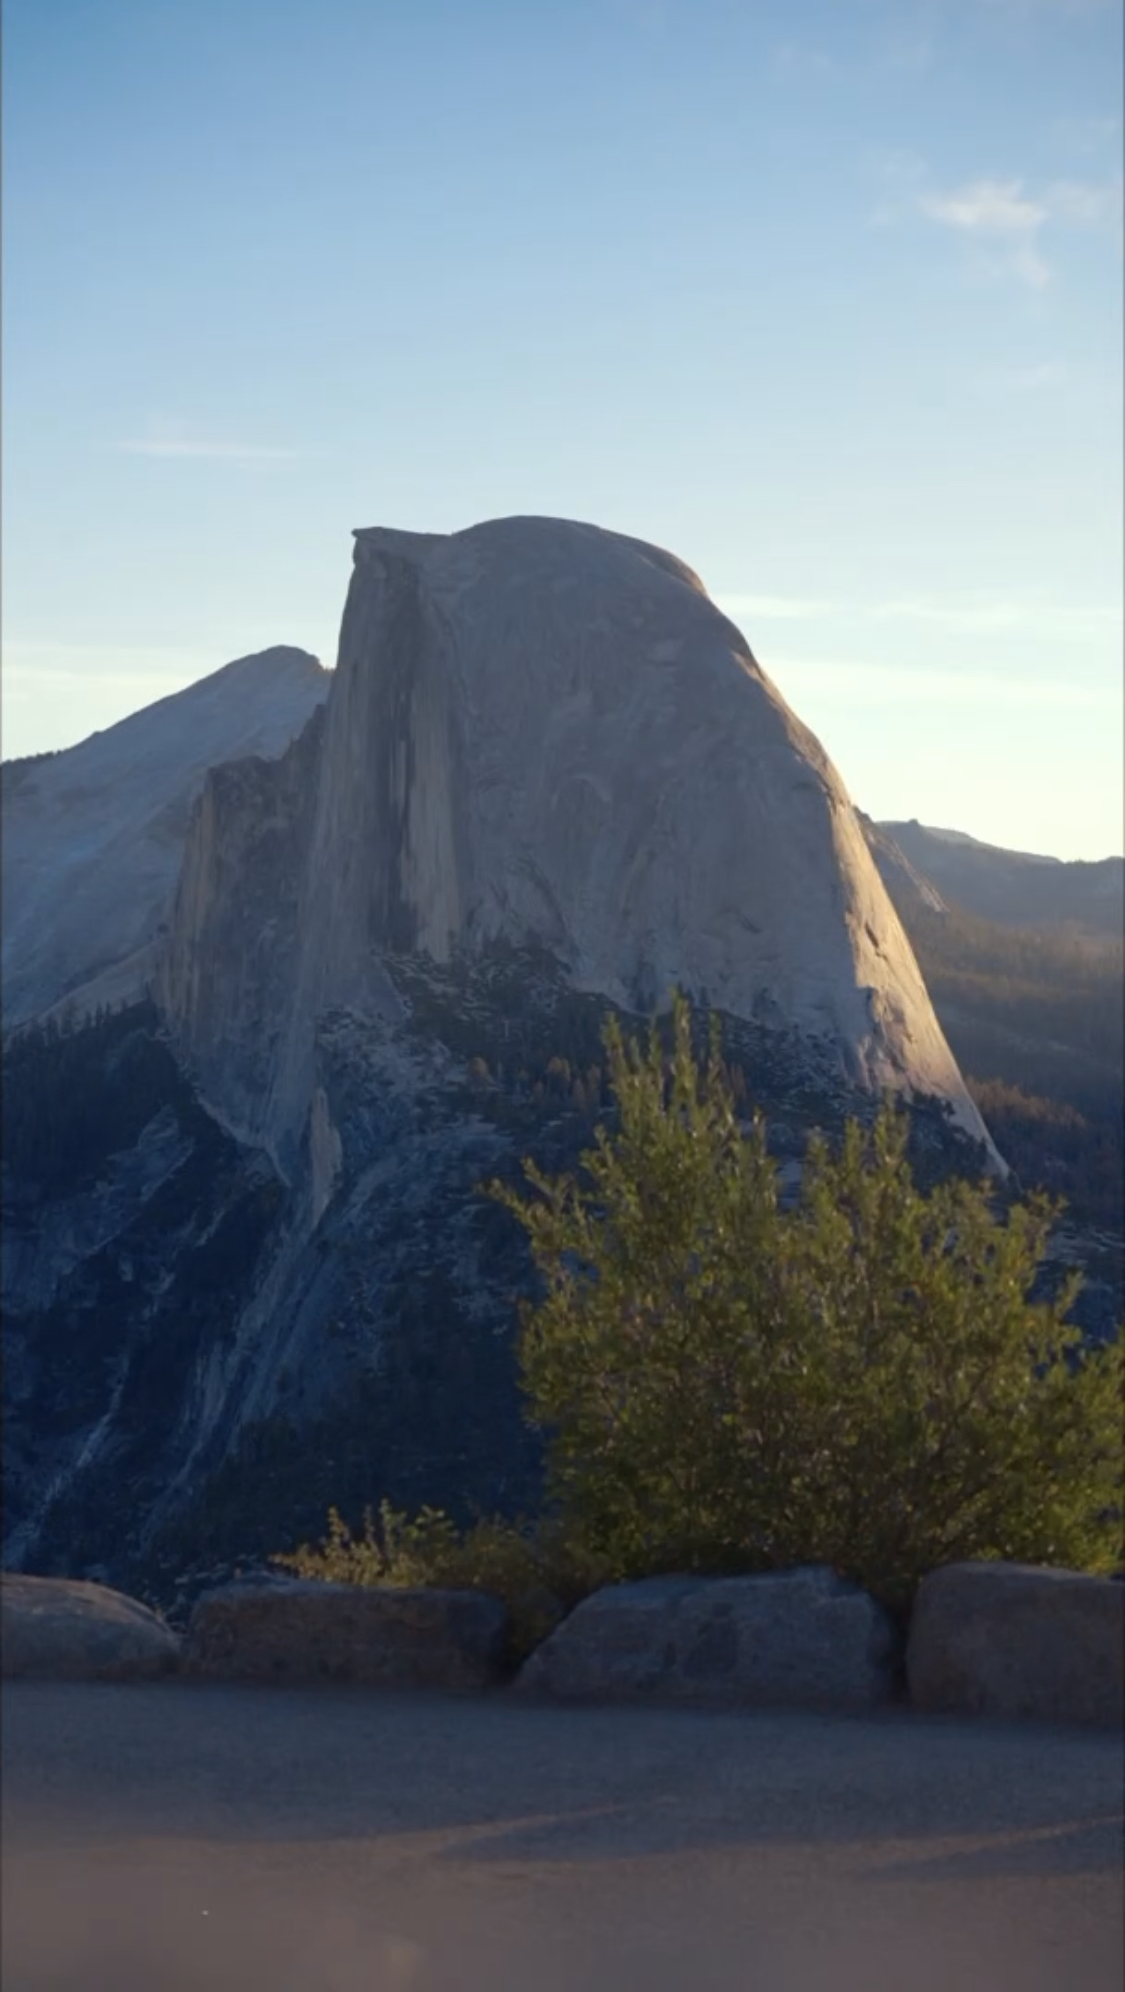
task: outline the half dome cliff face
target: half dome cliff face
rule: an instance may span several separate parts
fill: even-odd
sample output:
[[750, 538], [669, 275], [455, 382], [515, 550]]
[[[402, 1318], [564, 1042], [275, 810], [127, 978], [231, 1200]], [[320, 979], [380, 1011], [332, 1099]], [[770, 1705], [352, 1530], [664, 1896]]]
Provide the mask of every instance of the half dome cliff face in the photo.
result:
[[448, 536], [360, 532], [334, 675], [294, 652], [247, 660], [60, 758], [6, 771], [4, 821], [17, 829], [16, 914], [6, 905], [5, 985], [32, 1019], [74, 995], [75, 1032], [13, 1032], [5, 1074], [6, 1563], [171, 1583], [188, 1544], [225, 1542], [235, 1562], [320, 1528], [326, 1507], [441, 1505], [454, 1514], [535, 1512], [541, 1493], [539, 1443], [520, 1415], [513, 1300], [533, 1278], [521, 1229], [480, 1190], [492, 1178], [517, 1182], [525, 1156], [550, 1175], [573, 1173], [610, 1103], [600, 1045], [607, 1011], [634, 1025], [667, 1006], [675, 986], [720, 1014], [726, 1057], [763, 1113], [786, 1195], [813, 1125], [835, 1134], [888, 1084], [912, 1099], [911, 1138], [922, 1170], [977, 1168], [986, 1141], [840, 778], [687, 567], [654, 547], [582, 524], [513, 518]]
[[640, 1014], [665, 1007], [675, 986], [731, 1015], [797, 1034], [852, 1087], [938, 1096], [966, 1134], [988, 1139], [938, 1025], [916, 964], [838, 773], [688, 567], [660, 549], [596, 527], [546, 518], [508, 518], [449, 535], [361, 530], [326, 711], [278, 764], [216, 770], [195, 816], [161, 986], [163, 1006], [209, 1093], [234, 1122], [282, 1154], [310, 1123], [318, 1019], [341, 1009], [394, 1017], [402, 1008], [389, 963], [406, 955], [442, 962], [530, 944], [549, 951], [570, 985]]

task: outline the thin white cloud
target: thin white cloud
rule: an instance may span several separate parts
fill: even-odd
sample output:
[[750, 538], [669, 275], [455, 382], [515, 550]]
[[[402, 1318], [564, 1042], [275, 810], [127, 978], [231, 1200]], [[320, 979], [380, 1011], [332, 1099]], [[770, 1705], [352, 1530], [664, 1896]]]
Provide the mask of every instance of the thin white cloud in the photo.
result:
[[1069, 368], [1061, 361], [1045, 361], [1023, 365], [1013, 365], [980, 372], [974, 376], [974, 385], [986, 391], [1018, 393], [1034, 392], [1060, 385], [1069, 378]]
[[905, 598], [874, 605], [870, 611], [873, 621], [923, 623], [954, 633], [987, 635], [1007, 633], [1039, 637], [1050, 636], [1078, 640], [1084, 637], [1119, 639], [1122, 626], [1121, 606], [1090, 606], [1047, 605], [1026, 601], [942, 602], [927, 598]]
[[859, 705], [875, 707], [941, 706], [945, 709], [1039, 707], [1116, 713], [1121, 709], [1122, 693], [1110, 683], [1092, 685], [1064, 675], [1039, 678], [1017, 675], [960, 672], [907, 665], [899, 667], [845, 659], [810, 659], [773, 655], [762, 666], [785, 696], [797, 704], [806, 699], [826, 706], [838, 702], [850, 711]]
[[216, 667], [216, 659], [177, 650], [125, 652], [101, 645], [8, 644], [2, 680], [3, 752], [5, 758], [69, 747], [144, 707], [181, 690]]
[[923, 194], [919, 201], [920, 210], [927, 218], [975, 237], [1001, 244], [1004, 264], [1023, 281], [1038, 289], [1048, 283], [1051, 274], [1037, 247], [1038, 232], [1049, 213], [1043, 204], [1025, 197], [1020, 179], [1004, 181], [981, 179], [948, 194]]
[[45, 666], [33, 668], [6, 667], [4, 677], [4, 705], [14, 700], [22, 704], [34, 701], [47, 685], [60, 689], [70, 687], [100, 695], [108, 690], [137, 693], [148, 690], [154, 699], [194, 682], [201, 672], [168, 670], [146, 671], [142, 670], [98, 671], [95, 676], [83, 670]]
[[838, 614], [856, 614], [856, 609], [828, 601], [807, 598], [743, 594], [736, 593], [717, 596], [717, 605], [729, 616], [743, 615], [763, 620], [821, 620]]
[[297, 453], [291, 450], [222, 441], [167, 439], [154, 438], [122, 441], [115, 446], [120, 453], [155, 458], [181, 458], [252, 462], [293, 460]]
[[932, 218], [965, 230], [1005, 234], [1034, 234], [1046, 217], [1046, 208], [1023, 197], [1020, 180], [1005, 181], [981, 180], [968, 185], [951, 195], [924, 195], [920, 204], [923, 212]]
[[256, 646], [251, 642], [244, 653], [230, 647], [230, 635], [210, 644], [184, 645], [88, 642], [30, 638], [15, 635], [5, 639], [5, 677], [37, 678], [52, 676], [103, 680], [117, 675], [126, 680], [136, 675], [155, 676], [179, 676], [194, 671], [198, 674], [215, 669], [238, 654], [247, 654]]
[[1105, 181], [1056, 180], [1035, 199], [1025, 191], [1022, 179], [979, 179], [947, 193], [925, 192], [917, 196], [917, 208], [927, 218], [999, 251], [999, 265], [1036, 289], [1050, 282], [1051, 271], [1039, 247], [1040, 232], [1049, 225], [1095, 229], [1119, 216], [1122, 204], [1121, 177]]
[[748, 631], [758, 622], [834, 621], [840, 624], [923, 624], [953, 634], [1001, 634], [1120, 641], [1123, 611], [1119, 605], [1050, 605], [1028, 600], [941, 601], [931, 597], [909, 596], [884, 601], [844, 602], [821, 598], [785, 597], [732, 593], [717, 596], [717, 605], [735, 620], [745, 619]]

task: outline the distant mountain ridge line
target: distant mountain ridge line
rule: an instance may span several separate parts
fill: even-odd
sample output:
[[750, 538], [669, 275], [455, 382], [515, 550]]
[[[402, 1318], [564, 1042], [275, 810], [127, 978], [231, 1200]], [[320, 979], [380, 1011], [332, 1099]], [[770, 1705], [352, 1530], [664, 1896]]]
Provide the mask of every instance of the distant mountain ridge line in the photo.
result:
[[989, 845], [960, 832], [930, 829], [917, 821], [876, 823], [862, 818], [869, 843], [888, 886], [893, 873], [914, 885], [922, 902], [937, 910], [926, 889], [968, 913], [1003, 926], [1032, 929], [1072, 927], [1106, 939], [1125, 936], [1125, 858], [1112, 856], [1099, 860], [1063, 860]]
[[906, 820], [878, 820], [878, 827], [893, 836], [901, 832], [921, 832], [940, 843], [962, 848], [970, 847], [978, 852], [1000, 857], [1015, 858], [1033, 865], [1065, 866], [1070, 868], [1125, 867], [1125, 855], [1111, 854], [1099, 859], [1064, 859], [1049, 853], [1029, 852], [1011, 847], [998, 845], [959, 830], [921, 824], [917, 818]]

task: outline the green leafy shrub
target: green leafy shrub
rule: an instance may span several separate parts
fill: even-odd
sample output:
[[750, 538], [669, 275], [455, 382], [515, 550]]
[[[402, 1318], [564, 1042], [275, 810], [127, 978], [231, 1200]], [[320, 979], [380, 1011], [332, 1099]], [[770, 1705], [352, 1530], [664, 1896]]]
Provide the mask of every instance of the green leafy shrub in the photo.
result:
[[274, 1560], [302, 1575], [352, 1583], [482, 1588], [504, 1599], [513, 1617], [515, 1657], [528, 1652], [568, 1608], [601, 1583], [670, 1571], [741, 1572], [823, 1561], [902, 1612], [926, 1570], [955, 1559], [1000, 1557], [1103, 1571], [1121, 1563], [1123, 1441], [1121, 1340], [1092, 1351], [1066, 1319], [1076, 1284], [1044, 1303], [1029, 1299], [1054, 1212], [1043, 1198], [999, 1212], [989, 1186], [955, 1179], [921, 1191], [907, 1161], [907, 1118], [888, 1102], [869, 1131], [852, 1122], [837, 1153], [819, 1138], [810, 1143], [798, 1205], [783, 1210], [761, 1119], [745, 1128], [717, 1038], [697, 1063], [687, 1003], [676, 1001], [669, 1053], [654, 1029], [645, 1050], [609, 1023], [604, 1037], [616, 1122], [597, 1127], [578, 1179], [524, 1168], [531, 1193], [494, 1183], [489, 1192], [525, 1226], [544, 1291], [522, 1309], [521, 1364], [529, 1417], [547, 1432], [549, 1516], [533, 1524], [486, 1519], [462, 1534], [446, 1514], [425, 1507], [413, 1520], [385, 1505], [354, 1537], [334, 1508], [325, 1542]]
[[362, 1534], [353, 1534], [335, 1507], [330, 1510], [327, 1538], [317, 1546], [305, 1545], [290, 1554], [274, 1556], [270, 1561], [303, 1577], [350, 1584], [482, 1590], [501, 1600], [508, 1607], [512, 1628], [512, 1659], [521, 1660], [550, 1632], [565, 1612], [609, 1577], [603, 1562], [580, 1549], [576, 1535], [552, 1522], [511, 1522], [498, 1518], [482, 1519], [462, 1533], [447, 1514], [426, 1506], [412, 1519], [383, 1502], [377, 1514], [366, 1508]]
[[533, 1195], [495, 1184], [492, 1191], [526, 1227], [545, 1297], [523, 1309], [522, 1370], [531, 1415], [548, 1433], [549, 1491], [561, 1519], [619, 1579], [667, 1570], [738, 1571], [824, 1561], [901, 1610], [925, 1570], [950, 1559], [1004, 1557], [1102, 1570], [1120, 1562], [1122, 1462], [1121, 1342], [1092, 1352], [1066, 1320], [1074, 1285], [1047, 1305], [1028, 1298], [1054, 1211], [1041, 1199], [999, 1215], [988, 1187], [955, 1179], [924, 1194], [916, 1188], [906, 1156], [906, 1118], [888, 1103], [870, 1133], [852, 1123], [838, 1154], [811, 1143], [799, 1206], [783, 1212], [761, 1122], [742, 1130], [714, 1038], [702, 1068], [693, 1057], [688, 1005], [676, 1003], [670, 1057], [653, 1031], [646, 1052], [609, 1025], [605, 1041], [618, 1118], [613, 1133], [599, 1126], [580, 1181], [525, 1169]]

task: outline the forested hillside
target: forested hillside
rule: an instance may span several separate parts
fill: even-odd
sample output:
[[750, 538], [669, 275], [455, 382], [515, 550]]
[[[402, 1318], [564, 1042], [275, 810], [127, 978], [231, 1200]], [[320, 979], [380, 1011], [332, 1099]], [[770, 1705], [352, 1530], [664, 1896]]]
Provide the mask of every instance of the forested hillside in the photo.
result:
[[1125, 1193], [1125, 1091], [1125, 949], [1120, 938], [1101, 938], [1072, 929], [1034, 930], [1002, 926], [951, 906], [939, 913], [904, 895], [899, 906], [945, 1033], [999, 1147], [1016, 1170], [1025, 1188], [1042, 1187], [1065, 1199], [1076, 1220], [1120, 1231]]

